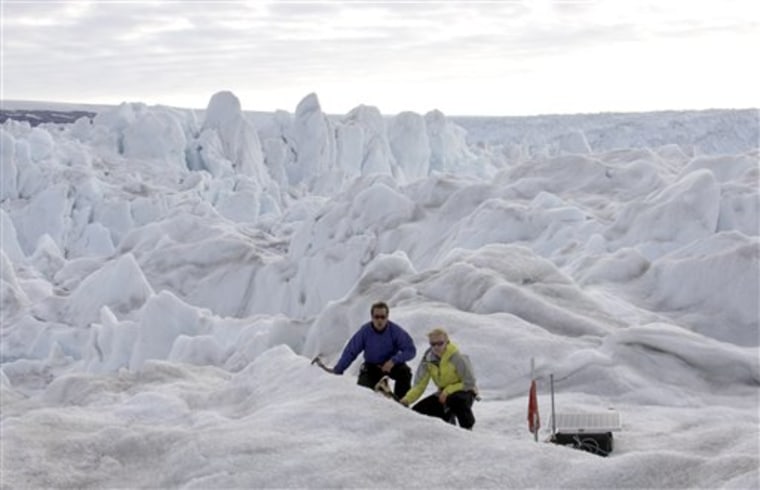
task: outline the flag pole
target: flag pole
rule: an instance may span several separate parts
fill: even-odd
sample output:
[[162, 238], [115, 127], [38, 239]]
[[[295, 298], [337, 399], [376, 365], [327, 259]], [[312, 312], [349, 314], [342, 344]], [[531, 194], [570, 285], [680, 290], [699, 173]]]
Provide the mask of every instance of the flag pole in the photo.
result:
[[554, 375], [552, 372], [550, 375], [551, 403], [552, 409], [552, 439], [556, 432], [555, 410], [554, 393]]
[[[532, 356], [531, 359], [531, 381], [533, 385], [535, 382], [535, 360]], [[534, 427], [533, 433], [535, 442], [538, 442], [538, 428], [536, 423]]]

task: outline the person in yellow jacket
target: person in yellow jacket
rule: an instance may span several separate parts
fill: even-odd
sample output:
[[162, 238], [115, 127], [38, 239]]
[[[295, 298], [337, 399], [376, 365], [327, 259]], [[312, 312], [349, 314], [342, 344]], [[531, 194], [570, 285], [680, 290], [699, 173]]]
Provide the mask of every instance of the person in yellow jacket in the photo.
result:
[[447, 332], [440, 327], [428, 332], [430, 347], [424, 354], [416, 372], [413, 386], [400, 401], [403, 405], [408, 406], [420, 398], [425, 391], [430, 380], [437, 386], [437, 392], [425, 398], [411, 408], [419, 413], [439, 418], [453, 423], [452, 417], [456, 417], [460, 427], [470, 430], [476, 422], [471, 408], [477, 395], [476, 380], [468, 357], [461, 353], [456, 345], [450, 342]]

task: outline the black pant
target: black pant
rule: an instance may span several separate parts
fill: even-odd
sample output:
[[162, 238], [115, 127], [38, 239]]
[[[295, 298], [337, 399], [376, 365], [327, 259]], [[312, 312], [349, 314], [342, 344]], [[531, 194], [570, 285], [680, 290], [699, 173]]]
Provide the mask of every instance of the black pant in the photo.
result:
[[472, 411], [472, 407], [474, 400], [474, 393], [470, 391], [458, 391], [451, 394], [447, 397], [445, 405], [440, 403], [437, 393], [429, 396], [414, 405], [413, 410], [419, 413], [430, 416], [440, 418], [450, 423], [454, 422], [455, 417], [461, 427], [469, 430], [475, 425], [475, 419]]
[[400, 399], [408, 392], [411, 387], [412, 373], [408, 365], [404, 363], [399, 364], [395, 364], [389, 373], [384, 373], [379, 365], [364, 363], [361, 368], [357, 383], [361, 385], [372, 389], [380, 380], [383, 376], [387, 375], [395, 381], [394, 386], [394, 393], [396, 398]]

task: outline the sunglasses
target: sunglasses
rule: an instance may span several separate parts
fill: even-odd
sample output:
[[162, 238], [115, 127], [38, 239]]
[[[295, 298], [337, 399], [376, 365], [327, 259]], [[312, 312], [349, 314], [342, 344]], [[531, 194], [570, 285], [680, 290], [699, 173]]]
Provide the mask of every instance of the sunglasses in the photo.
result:
[[438, 341], [434, 342], [430, 342], [430, 346], [433, 347], [438, 347], [442, 346], [446, 344], [446, 341]]
[[384, 315], [373, 315], [373, 319], [382, 320], [386, 319], [388, 317]]

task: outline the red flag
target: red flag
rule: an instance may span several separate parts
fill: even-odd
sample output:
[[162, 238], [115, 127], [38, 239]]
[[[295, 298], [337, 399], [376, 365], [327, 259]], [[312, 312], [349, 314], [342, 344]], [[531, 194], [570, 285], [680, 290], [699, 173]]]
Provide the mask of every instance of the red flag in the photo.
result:
[[536, 433], [540, 427], [540, 420], [538, 408], [537, 395], [537, 390], [536, 381], [532, 380], [530, 389], [528, 411], [528, 417], [527, 415], [529, 429], [531, 433]]

